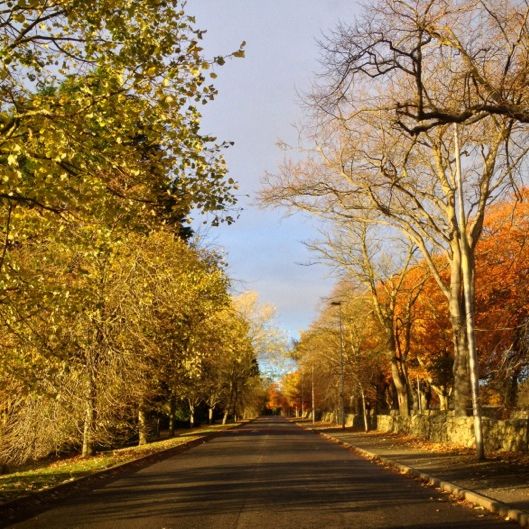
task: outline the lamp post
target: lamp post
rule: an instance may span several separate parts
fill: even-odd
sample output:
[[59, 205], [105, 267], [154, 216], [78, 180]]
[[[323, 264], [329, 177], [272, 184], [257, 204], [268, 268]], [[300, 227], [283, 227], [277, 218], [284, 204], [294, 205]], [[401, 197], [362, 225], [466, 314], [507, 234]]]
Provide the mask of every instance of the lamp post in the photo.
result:
[[300, 376], [300, 380], [301, 406], [301, 417], [303, 420], [304, 408], [304, 403], [303, 384], [303, 371], [301, 370]]
[[315, 406], [315, 398], [314, 377], [314, 365], [312, 365], [311, 368], [311, 398], [312, 418], [312, 423], [314, 426], [315, 422], [315, 411], [316, 413]]
[[330, 305], [339, 307], [339, 325], [340, 347], [340, 418], [341, 428], [345, 430], [345, 420], [344, 397], [344, 366], [343, 343], [343, 334], [342, 311], [342, 301], [332, 301]]

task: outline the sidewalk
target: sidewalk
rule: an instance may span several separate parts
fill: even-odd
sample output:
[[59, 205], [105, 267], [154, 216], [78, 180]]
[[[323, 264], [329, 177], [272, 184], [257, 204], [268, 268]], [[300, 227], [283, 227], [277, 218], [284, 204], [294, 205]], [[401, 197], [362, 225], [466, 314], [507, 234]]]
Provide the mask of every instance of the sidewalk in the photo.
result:
[[[501, 515], [517, 521], [524, 527], [529, 527], [529, 454], [493, 454], [484, 462], [477, 461], [473, 451], [466, 449], [457, 449], [431, 443], [427, 443], [397, 434], [374, 432], [367, 433], [317, 424], [313, 429], [323, 436], [337, 441], [350, 448], [355, 448], [362, 456], [377, 459], [404, 472], [410, 467], [410, 473], [471, 502]], [[299, 424], [308, 429], [312, 429], [311, 423]]]

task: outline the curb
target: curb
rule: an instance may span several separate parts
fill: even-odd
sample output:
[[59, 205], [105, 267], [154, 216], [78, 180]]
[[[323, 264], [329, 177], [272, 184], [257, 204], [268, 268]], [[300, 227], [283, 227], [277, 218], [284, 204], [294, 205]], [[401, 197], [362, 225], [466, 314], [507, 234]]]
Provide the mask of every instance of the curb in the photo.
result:
[[419, 479], [429, 486], [440, 489], [451, 494], [451, 495], [460, 500], [464, 500], [472, 505], [481, 507], [486, 510], [499, 516], [506, 520], [517, 522], [522, 527], [529, 527], [529, 513], [515, 508], [508, 504], [468, 489], [463, 488], [451, 482], [445, 481], [418, 470], [405, 464], [399, 463], [389, 458], [384, 457], [355, 446], [323, 432], [319, 431], [320, 436], [329, 441], [334, 442], [346, 448], [351, 450], [360, 456], [374, 463], [378, 463], [386, 465], [396, 470], [400, 473], [410, 477]]
[[252, 420], [245, 420], [234, 426], [217, 432], [211, 432], [173, 447], [117, 464], [73, 479], [46, 489], [30, 493], [0, 504], [0, 528], [7, 527], [12, 524], [30, 517], [50, 508], [55, 503], [73, 494], [103, 486], [110, 482], [120, 478], [127, 471], [137, 472], [141, 469], [195, 447], [223, 434], [248, 424]]

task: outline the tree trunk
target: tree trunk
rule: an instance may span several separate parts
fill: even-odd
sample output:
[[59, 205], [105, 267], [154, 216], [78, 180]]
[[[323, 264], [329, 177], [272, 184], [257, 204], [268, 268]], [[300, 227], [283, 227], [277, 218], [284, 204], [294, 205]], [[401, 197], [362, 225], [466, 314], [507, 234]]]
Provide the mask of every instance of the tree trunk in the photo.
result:
[[455, 414], [459, 416], [468, 416], [471, 408], [470, 378], [468, 364], [468, 348], [466, 338], [466, 330], [461, 326], [462, 322], [459, 318], [454, 322], [452, 322], [452, 327], [454, 346], [454, 354], [453, 375], [454, 377], [453, 402]]
[[96, 423], [96, 400], [97, 398], [95, 382], [90, 375], [88, 394], [86, 403], [86, 407], [83, 431], [82, 456], [87, 457], [94, 454], [94, 438]]
[[195, 405], [191, 403], [189, 403], [189, 424], [190, 428], [193, 428], [195, 425]]
[[471, 408], [471, 401], [470, 378], [468, 359], [468, 347], [465, 320], [463, 290], [459, 244], [455, 240], [452, 245], [453, 255], [451, 262], [450, 279], [450, 296], [449, 305], [450, 319], [454, 349], [453, 375], [454, 379], [454, 398], [453, 398], [455, 414], [459, 416], [467, 416]]
[[234, 387], [232, 403], [232, 411], [231, 409], [234, 419], [234, 421], [237, 422], [237, 416], [239, 400], [239, 390], [238, 385], [239, 384], [235, 383]]
[[415, 408], [417, 412], [422, 413], [424, 409], [424, 401], [422, 389], [421, 385], [421, 381], [417, 375], [416, 386], [416, 393], [414, 390], [413, 395], [415, 396], [414, 400], [416, 401], [414, 405], [414, 410]]
[[234, 395], [234, 390], [233, 381], [230, 381], [229, 386], [229, 397], [225, 407], [223, 417], [222, 423], [224, 426], [227, 422], [229, 414], [233, 405]]
[[392, 377], [395, 387], [397, 395], [398, 405], [399, 412], [401, 416], [409, 416], [409, 389], [407, 381], [405, 377], [402, 373], [400, 368], [398, 364], [399, 363], [397, 358], [393, 357], [391, 363], [391, 369]]
[[175, 436], [176, 422], [176, 402], [175, 398], [172, 394], [170, 397], [169, 404], [169, 434], [170, 438]]
[[148, 443], [148, 424], [146, 411], [144, 407], [143, 402], [138, 409], [138, 432], [139, 438], [138, 445], [144, 445]]
[[86, 457], [90, 456], [94, 454], [93, 437], [95, 426], [95, 409], [92, 402], [88, 400], [86, 407], [85, 417], [83, 431], [82, 456]]
[[448, 394], [446, 390], [446, 388], [431, 383], [430, 386], [437, 396], [439, 400], [439, 409], [445, 411], [449, 409], [448, 402]]
[[469, 240], [465, 208], [459, 142], [457, 123], [454, 123], [455, 154], [456, 162], [456, 178], [458, 202], [458, 210], [459, 240], [461, 255], [461, 270], [463, 281], [463, 287], [465, 314], [465, 327], [467, 338], [470, 385], [472, 400], [472, 406], [477, 457], [480, 460], [484, 459], [484, 448], [480, 405], [479, 398], [479, 380], [476, 345], [475, 340], [475, 325], [474, 321], [475, 305], [475, 271], [474, 252]]
[[504, 407], [509, 411], [516, 407], [517, 402], [518, 398], [519, 384], [519, 379], [521, 372], [521, 368], [516, 368], [510, 375], [505, 382], [504, 397]]
[[475, 286], [474, 261], [471, 249], [468, 244], [465, 236], [465, 240], [461, 242], [464, 248], [462, 262], [462, 267], [464, 283], [465, 304], [466, 312], [466, 326], [469, 364], [471, 393], [472, 399], [472, 410], [474, 421], [474, 430], [476, 445], [477, 458], [481, 460], [485, 458], [483, 435], [481, 412], [481, 407], [479, 397], [479, 379], [477, 354], [475, 338], [475, 322], [474, 318], [475, 308]]
[[387, 392], [387, 401], [388, 411], [391, 410], [398, 410], [399, 407], [398, 402], [397, 393], [395, 385], [393, 379], [391, 379], [389, 385], [388, 383]]
[[208, 409], [208, 422], [210, 425], [213, 424], [213, 417], [215, 406], [210, 406]]
[[360, 386], [361, 397], [362, 403], [362, 410], [363, 414], [364, 428], [365, 432], [369, 432], [369, 427], [367, 411], [366, 405], [365, 394], [362, 386]]

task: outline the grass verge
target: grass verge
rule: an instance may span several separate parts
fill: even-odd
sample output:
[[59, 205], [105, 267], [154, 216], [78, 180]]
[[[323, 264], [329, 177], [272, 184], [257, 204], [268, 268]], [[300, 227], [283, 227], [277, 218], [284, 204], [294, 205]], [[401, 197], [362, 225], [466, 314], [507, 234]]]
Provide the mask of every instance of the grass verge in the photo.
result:
[[146, 445], [123, 448], [99, 453], [91, 457], [85, 458], [78, 456], [69, 457], [51, 462], [47, 461], [33, 464], [17, 471], [0, 476], [0, 504], [26, 495], [30, 493], [47, 490], [53, 487], [115, 466], [176, 447], [209, 434], [232, 428], [236, 424], [206, 426], [179, 432], [175, 437], [150, 443]]

